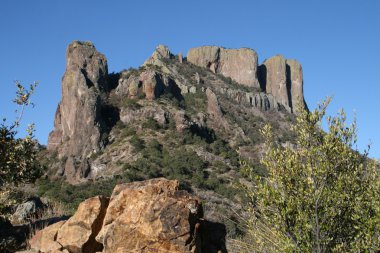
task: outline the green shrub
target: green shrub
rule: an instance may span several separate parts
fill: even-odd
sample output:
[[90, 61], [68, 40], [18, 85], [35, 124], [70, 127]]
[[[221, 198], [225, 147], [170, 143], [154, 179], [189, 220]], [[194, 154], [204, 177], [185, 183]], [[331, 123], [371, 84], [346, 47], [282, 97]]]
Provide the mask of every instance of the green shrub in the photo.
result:
[[79, 204], [83, 201], [89, 198], [97, 195], [110, 196], [115, 185], [122, 181], [115, 179], [110, 179], [76, 185], [72, 185], [67, 183], [63, 181], [51, 181], [47, 179], [40, 179], [36, 182], [37, 190], [37, 195], [41, 197], [46, 197], [52, 201], [61, 202], [72, 214], [76, 210]]
[[135, 110], [141, 108], [141, 105], [137, 103], [138, 101], [138, 99], [134, 98], [125, 98], [122, 102], [121, 106], [127, 108]]
[[121, 130], [121, 137], [124, 138], [129, 136], [133, 136], [136, 135], [136, 130], [130, 126], [129, 126], [125, 127], [125, 128]]
[[144, 140], [140, 139], [137, 135], [133, 135], [129, 141], [132, 146], [133, 146], [134, 150], [134, 152], [139, 152], [144, 149], [145, 145], [144, 147], [145, 143]]
[[153, 130], [157, 130], [160, 129], [160, 125], [158, 123], [154, 118], [150, 117], [142, 124], [143, 129], [144, 128], [148, 128]]
[[184, 94], [183, 98], [185, 98], [181, 101], [180, 102], [180, 106], [185, 109], [191, 114], [196, 114], [200, 112], [205, 112], [207, 108], [207, 97], [205, 93], [205, 92], [199, 91], [198, 89], [196, 93], [188, 93]]

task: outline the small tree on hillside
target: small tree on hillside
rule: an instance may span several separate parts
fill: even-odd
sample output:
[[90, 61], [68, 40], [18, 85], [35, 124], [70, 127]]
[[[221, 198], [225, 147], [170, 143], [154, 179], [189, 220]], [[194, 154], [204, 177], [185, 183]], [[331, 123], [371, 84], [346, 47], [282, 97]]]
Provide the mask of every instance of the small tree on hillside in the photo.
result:
[[296, 145], [292, 147], [282, 145], [277, 142], [270, 126], [265, 126], [262, 131], [267, 149], [262, 162], [268, 170], [268, 177], [252, 177], [255, 186], [249, 191], [252, 202], [251, 215], [248, 232], [251, 237], [251, 252], [378, 252], [380, 248], [380, 174], [375, 162], [367, 157], [368, 151], [361, 154], [355, 149], [357, 138], [355, 121], [351, 126], [346, 126], [346, 114], [342, 111], [335, 117], [327, 117], [328, 130], [326, 132], [321, 129], [321, 123], [330, 100], [328, 99], [314, 111], [309, 113], [303, 110], [297, 117], [297, 121], [292, 129], [297, 137]]
[[30, 85], [29, 89], [24, 88], [20, 83], [16, 81], [16, 85], [17, 89], [16, 94], [16, 98], [12, 101], [20, 107], [17, 111], [17, 118], [11, 124], [7, 124], [6, 119], [0, 124], [0, 192], [1, 198], [11, 187], [20, 183], [31, 182], [37, 178], [40, 174], [39, 168], [36, 164], [37, 152], [37, 142], [34, 138], [34, 125], [30, 125], [27, 129], [27, 135], [23, 138], [16, 138], [17, 130], [20, 124], [25, 108], [31, 105], [30, 98], [36, 87], [36, 83]]

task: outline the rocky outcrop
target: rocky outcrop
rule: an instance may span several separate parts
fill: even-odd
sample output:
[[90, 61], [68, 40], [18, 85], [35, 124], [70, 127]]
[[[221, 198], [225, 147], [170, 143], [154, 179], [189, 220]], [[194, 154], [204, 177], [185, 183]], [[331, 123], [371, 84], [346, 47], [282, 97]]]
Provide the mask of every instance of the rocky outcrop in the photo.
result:
[[176, 96], [180, 96], [181, 92], [175, 81], [171, 79], [168, 75], [164, 74], [150, 68], [149, 68], [138, 73], [133, 73], [129, 74], [128, 71], [123, 76], [122, 74], [118, 82], [119, 84], [116, 89], [115, 92], [118, 96], [131, 98], [144, 97], [149, 100], [153, 100], [157, 98], [164, 93], [171, 93]]
[[261, 65], [257, 67], [258, 58], [256, 52], [251, 49], [244, 48], [238, 49], [227, 49], [215, 46], [204, 46], [190, 49], [188, 53], [187, 60], [196, 65], [207, 68], [214, 73], [223, 75], [230, 78], [239, 83], [249, 87], [261, 87], [263, 91], [273, 96], [284, 108], [290, 112], [295, 112], [296, 104], [300, 102], [303, 107], [307, 108], [303, 94], [303, 84], [302, 67], [296, 60], [286, 60], [283, 56], [279, 55], [269, 58]]
[[53, 224], [49, 226], [42, 230], [37, 231], [35, 235], [29, 240], [29, 244], [31, 249], [36, 251], [39, 252], [39, 251], [44, 252], [48, 252], [56, 250], [60, 250], [62, 249], [62, 245], [56, 241], [56, 239], [58, 231], [62, 226], [65, 222], [66, 221], [60, 221], [58, 222]]
[[223, 114], [217, 97], [215, 93], [210, 89], [206, 89], [207, 103], [207, 112], [210, 116], [215, 118], [215, 119], [219, 120], [222, 118]]
[[66, 221], [58, 231], [56, 240], [63, 248], [68, 250], [73, 253], [90, 252], [102, 251], [102, 245], [95, 240], [95, 235], [98, 234], [102, 226], [102, 222], [104, 218], [109, 201], [109, 198], [98, 196], [86, 200], [80, 204], [77, 211], [70, 219]]
[[165, 86], [162, 80], [162, 76], [156, 72], [154, 71], [149, 70], [144, 72], [140, 74], [140, 79], [143, 85], [142, 88], [146, 98], [150, 100], [152, 100], [160, 96], [165, 90]]
[[262, 111], [276, 110], [277, 111], [283, 110], [286, 108], [281, 104], [279, 103], [273, 95], [262, 92], [258, 92], [256, 93], [252, 92], [248, 92], [236, 89], [224, 88], [218, 88], [216, 91], [221, 94], [244, 106], [256, 108]]
[[301, 103], [301, 107], [307, 108], [306, 104], [304, 100], [303, 89], [303, 80], [302, 67], [297, 61], [293, 60], [289, 60], [285, 59], [282, 55], [277, 55], [264, 61], [262, 65], [259, 68], [259, 78], [262, 89], [267, 93], [273, 95], [276, 100], [282, 104], [289, 112], [295, 112], [297, 103]]
[[25, 202], [17, 206], [16, 210], [13, 214], [11, 218], [12, 223], [15, 224], [19, 224], [24, 223], [31, 219], [35, 219], [38, 218], [47, 207], [46, 204], [43, 203], [40, 198], [36, 197], [31, 197], [33, 198], [30, 198]]
[[291, 102], [291, 106], [293, 110], [293, 112], [297, 113], [297, 110], [299, 106], [302, 108], [306, 108], [307, 110], [307, 106], [304, 98], [303, 87], [303, 73], [301, 64], [295, 60], [291, 59], [287, 59], [286, 61], [287, 67], [287, 82], [290, 87], [290, 97], [292, 97], [288, 100]]
[[156, 48], [156, 49], [152, 55], [145, 61], [143, 65], [150, 65], [148, 64], [157, 65], [162, 65], [162, 59], [169, 59], [174, 57], [174, 56], [170, 51], [168, 47], [164, 45], [158, 45]]
[[68, 252], [72, 253], [81, 252], [91, 253], [100, 252], [108, 253], [119, 252], [145, 252], [200, 253], [226, 253], [225, 242], [225, 227], [221, 224], [211, 222], [203, 219], [203, 210], [199, 199], [186, 192], [178, 190], [179, 185], [178, 181], [170, 181], [163, 178], [125, 184], [116, 186], [110, 199], [99, 197], [89, 199], [80, 204], [76, 213], [69, 220], [51, 225], [40, 231], [30, 240], [31, 249], [37, 252]]
[[134, 98], [138, 96], [138, 92], [140, 87], [142, 86], [138, 76], [134, 75], [130, 75], [124, 76], [123, 74], [125, 73], [123, 73], [118, 81], [118, 85], [114, 93], [120, 96], [126, 96], [132, 98]]
[[147, 119], [152, 118], [155, 120], [161, 125], [168, 123], [170, 112], [166, 110], [161, 106], [144, 106], [144, 107], [137, 109], [132, 110], [128, 108], [122, 108], [120, 112], [120, 121], [127, 125], [132, 124], [138, 122], [142, 119], [146, 120]]
[[263, 64], [264, 67], [259, 69], [265, 69], [264, 75], [262, 79], [266, 83], [262, 86], [264, 86], [267, 93], [271, 94], [282, 104], [286, 107], [290, 108], [288, 89], [286, 81], [286, 61], [284, 57], [280, 55], [277, 55], [266, 60]]
[[205, 46], [201, 47], [190, 49], [187, 56], [188, 61], [196, 65], [210, 69], [214, 73], [221, 74], [234, 80], [239, 83], [249, 87], [259, 87], [259, 83], [257, 79], [257, 72], [258, 58], [256, 53], [254, 50], [246, 48], [234, 49], [227, 49], [215, 46]]
[[58, 106], [55, 117], [54, 131], [49, 135], [48, 144], [48, 150], [58, 150], [59, 158], [64, 157], [70, 157], [66, 161], [64, 168], [60, 173], [68, 178], [69, 182], [78, 178], [84, 177], [88, 168], [87, 163], [85, 160], [92, 152], [97, 151], [102, 147], [103, 143], [101, 139], [102, 135], [108, 128], [106, 117], [102, 117], [102, 114], [109, 114], [102, 100], [102, 96], [108, 89], [108, 85], [107, 81], [108, 73], [107, 61], [104, 55], [98, 52], [92, 43], [75, 41], [68, 46], [66, 53], [66, 70], [62, 80], [62, 99]]

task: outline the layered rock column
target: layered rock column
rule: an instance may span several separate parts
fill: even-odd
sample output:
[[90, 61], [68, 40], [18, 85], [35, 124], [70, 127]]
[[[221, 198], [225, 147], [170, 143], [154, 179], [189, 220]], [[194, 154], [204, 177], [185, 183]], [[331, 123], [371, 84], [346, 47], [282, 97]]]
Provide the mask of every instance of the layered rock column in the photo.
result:
[[302, 107], [306, 108], [306, 103], [304, 102], [303, 87], [303, 80], [302, 65], [295, 60], [286, 59], [281, 55], [277, 55], [264, 61], [262, 65], [259, 68], [259, 73], [260, 81], [262, 89], [266, 91], [266, 93], [272, 94], [288, 111], [296, 113], [297, 105], [300, 102]]
[[101, 93], [107, 90], [107, 78], [108, 72], [107, 61], [104, 55], [98, 52], [92, 43], [75, 41], [68, 46], [66, 53], [66, 70], [62, 79], [62, 99], [56, 111], [54, 129], [49, 135], [48, 146], [49, 150], [58, 150], [60, 158], [64, 156], [71, 158], [66, 161], [64, 174], [70, 177], [77, 178], [76, 166], [73, 160], [82, 161], [87, 156], [93, 152], [99, 150], [101, 134], [104, 124], [101, 118], [102, 101], [101, 100]]
[[290, 84], [291, 106], [293, 110], [293, 112], [297, 113], [298, 106], [301, 106], [301, 108], [307, 108], [304, 98], [303, 87], [303, 73], [301, 64], [295, 60], [291, 59], [287, 59], [286, 61], [287, 67], [287, 79]]
[[280, 55], [277, 55], [266, 60], [263, 64], [264, 67], [259, 68], [262, 70], [264, 69], [265, 73], [263, 74], [265, 79], [265, 91], [273, 95], [280, 103], [286, 107], [291, 108], [291, 105], [289, 101], [288, 89], [286, 79], [286, 61], [284, 57]]
[[201, 47], [190, 49], [187, 56], [188, 61], [196, 65], [210, 69], [214, 73], [223, 75], [230, 78], [239, 83], [249, 87], [260, 87], [257, 78], [257, 70], [258, 58], [256, 53], [254, 50], [246, 48], [234, 49], [226, 49], [221, 47], [211, 46], [204, 46]]

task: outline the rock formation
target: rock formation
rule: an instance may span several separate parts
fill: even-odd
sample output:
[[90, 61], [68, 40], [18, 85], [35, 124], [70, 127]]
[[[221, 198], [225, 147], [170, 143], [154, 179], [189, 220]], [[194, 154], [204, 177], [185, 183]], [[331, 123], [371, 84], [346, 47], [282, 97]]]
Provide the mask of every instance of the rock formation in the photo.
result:
[[307, 110], [307, 106], [306, 103], [304, 99], [303, 88], [303, 76], [302, 67], [300, 63], [295, 60], [291, 59], [287, 59], [286, 61], [287, 67], [287, 82], [289, 87], [290, 85], [291, 106], [293, 110], [293, 112], [297, 113], [297, 109], [299, 105], [302, 108], [306, 108]]
[[57, 223], [37, 232], [30, 242], [32, 252], [64, 252], [75, 253], [83, 252], [90, 253], [101, 252], [105, 253], [124, 252], [139, 252], [206, 253], [226, 253], [225, 242], [225, 230], [224, 225], [203, 220], [203, 210], [199, 199], [186, 192], [178, 190], [179, 182], [160, 178], [139, 182], [135, 182], [116, 186], [110, 199], [98, 196], [87, 200], [81, 203], [76, 212], [69, 220]]
[[266, 60], [263, 64], [266, 70], [263, 75], [263, 79], [265, 83], [265, 91], [268, 93], [273, 95], [279, 102], [285, 106], [290, 108], [287, 83], [286, 76], [286, 61], [284, 57], [280, 55], [277, 55]]
[[187, 56], [188, 61], [196, 65], [210, 69], [214, 73], [223, 75], [232, 79], [241, 84], [251, 87], [259, 87], [259, 83], [257, 79], [257, 72], [258, 58], [256, 53], [254, 50], [246, 48], [234, 49], [226, 49], [222, 47], [212, 46], [204, 46], [201, 47], [190, 49]]
[[303, 79], [302, 68], [300, 64], [295, 60], [290, 60], [286, 59], [281, 55], [277, 55], [264, 61], [262, 65], [259, 68], [259, 78], [262, 89], [267, 93], [271, 94], [290, 112], [295, 112], [298, 103], [301, 103], [301, 107], [307, 108], [305, 101], [304, 103], [303, 86]]
[[143, 65], [147, 65], [151, 64], [156, 65], [162, 65], [162, 59], [168, 59], [173, 58], [173, 54], [170, 51], [167, 46], [163, 45], [158, 45], [156, 48], [156, 49], [152, 55], [145, 61]]
[[[126, 70], [119, 73], [108, 75], [107, 62], [106, 58], [96, 50], [92, 43], [75, 41], [68, 46], [66, 54], [66, 70], [62, 80], [62, 98], [55, 115], [54, 130], [50, 133], [48, 141], [48, 150], [58, 154], [54, 173], [59, 177], [63, 177], [71, 183], [77, 183], [96, 174], [100, 176], [101, 171], [97, 168], [107, 168], [105, 164], [94, 167], [93, 158], [103, 153], [107, 145], [113, 141], [111, 130], [118, 120], [125, 124], [144, 122], [146, 116], [152, 117], [163, 126], [170, 121], [175, 122], [177, 131], [182, 132], [203, 124], [202, 129], [207, 125], [197, 121], [196, 117], [189, 117], [185, 107], [194, 106], [186, 103], [185, 98], [192, 99], [196, 111], [204, 107], [195, 105], [205, 103], [208, 107], [198, 112], [208, 116], [201, 122], [209, 122], [212, 127], [222, 126], [226, 129], [235, 122], [227, 122], [226, 117], [229, 113], [222, 104], [225, 98], [244, 108], [260, 110], [257, 114], [268, 111], [281, 111], [296, 112], [295, 105], [299, 102], [306, 107], [303, 96], [302, 66], [294, 60], [287, 60], [281, 56], [272, 57], [258, 67], [257, 63], [258, 59], [255, 51], [246, 48], [236, 49], [229, 49], [213, 46], [207, 46], [190, 49], [186, 60], [172, 54], [166, 46], [160, 44], [140, 68]], [[156, 105], [162, 102], [160, 97], [171, 105], [165, 108]], [[95, 168], [98, 173], [92, 173]]]
[[91, 42], [81, 42], [75, 41], [68, 46], [66, 53], [66, 70], [62, 80], [62, 99], [58, 106], [55, 117], [54, 125], [55, 129], [50, 133], [48, 141], [48, 150], [58, 150], [59, 158], [65, 157], [66, 162], [63, 170], [60, 174], [65, 175], [69, 181], [85, 176], [88, 172], [88, 165], [85, 159], [94, 152], [98, 152], [103, 145], [102, 134], [109, 128], [107, 120], [101, 114], [110, 114], [102, 99], [103, 95], [108, 89], [107, 83], [108, 73], [107, 61], [104, 55], [100, 54]]

